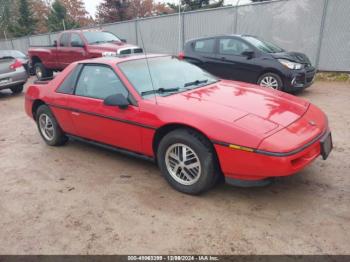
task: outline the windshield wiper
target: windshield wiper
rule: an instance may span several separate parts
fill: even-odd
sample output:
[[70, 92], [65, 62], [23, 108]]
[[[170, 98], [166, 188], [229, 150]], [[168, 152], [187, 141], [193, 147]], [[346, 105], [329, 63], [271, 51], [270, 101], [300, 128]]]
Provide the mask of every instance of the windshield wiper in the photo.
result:
[[162, 88], [151, 90], [141, 92], [141, 94], [142, 96], [156, 93], [159, 94], [167, 93], [171, 92], [175, 92], [180, 90], [181, 89], [177, 87], [175, 88], [166, 88], [168, 89]]
[[188, 88], [186, 87], [192, 86], [196, 86], [207, 83], [208, 81], [208, 79], [204, 79], [206, 80], [198, 80], [191, 82], [186, 83], [185, 82], [184, 87], [180, 88], [179, 87], [173, 88], [162, 88], [151, 90], [141, 92], [141, 94], [142, 96], [156, 93], [158, 94], [162, 94], [176, 92], [181, 90], [181, 91], [185, 90], [185, 91], [193, 89], [194, 88]]
[[206, 80], [196, 80], [192, 82], [185, 83], [184, 86], [184, 87], [195, 86], [202, 84], [204, 84], [208, 82], [208, 79], [204, 79]]

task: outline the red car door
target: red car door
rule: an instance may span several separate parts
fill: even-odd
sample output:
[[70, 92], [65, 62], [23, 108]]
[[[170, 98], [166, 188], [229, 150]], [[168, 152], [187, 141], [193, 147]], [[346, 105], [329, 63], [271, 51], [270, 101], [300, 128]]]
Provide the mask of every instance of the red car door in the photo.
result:
[[63, 69], [68, 66], [71, 62], [70, 57], [70, 33], [62, 33], [60, 37], [57, 49], [57, 58], [59, 69]]
[[116, 106], [108, 106], [104, 104], [104, 99], [109, 96], [119, 93], [127, 97], [129, 92], [123, 84], [113, 69], [108, 66], [93, 64], [85, 64], [76, 85], [75, 94], [69, 97], [69, 105], [73, 124], [75, 128], [75, 135], [84, 138], [121, 148], [136, 152], [141, 152], [141, 127], [137, 122], [140, 112], [137, 106], [130, 105], [126, 109], [122, 109]]
[[70, 55], [69, 55], [68, 59], [67, 57], [69, 63], [71, 63], [77, 61], [83, 60], [88, 58], [84, 43], [78, 33], [72, 33], [70, 39], [70, 47], [68, 51]]
[[71, 71], [65, 78], [62, 83], [58, 86], [48, 102], [53, 113], [56, 118], [60, 124], [60, 126], [66, 133], [71, 134], [75, 134], [75, 129], [74, 125], [72, 121], [71, 112], [69, 109], [69, 102], [73, 95], [76, 81], [80, 72], [82, 65], [70, 66], [73, 67]]

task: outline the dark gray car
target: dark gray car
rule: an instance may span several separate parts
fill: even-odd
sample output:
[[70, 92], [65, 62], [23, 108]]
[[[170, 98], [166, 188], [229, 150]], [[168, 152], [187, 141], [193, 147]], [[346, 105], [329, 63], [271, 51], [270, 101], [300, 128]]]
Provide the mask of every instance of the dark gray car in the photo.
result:
[[18, 93], [22, 92], [23, 88], [23, 86], [27, 80], [28, 78], [28, 74], [21, 61], [15, 58], [6, 56], [4, 57], [0, 57], [0, 90], [6, 89], [10, 89], [13, 93]]
[[264, 87], [276, 89], [291, 93], [303, 90], [308, 87], [313, 83], [316, 72], [316, 68], [311, 63], [309, 59], [305, 54], [297, 52], [289, 52], [271, 43], [265, 41], [254, 36], [246, 35], [223, 35], [194, 39], [189, 41], [185, 44], [184, 53], [178, 55], [187, 61], [197, 65], [212, 74], [225, 79], [229, 79], [258, 84]]

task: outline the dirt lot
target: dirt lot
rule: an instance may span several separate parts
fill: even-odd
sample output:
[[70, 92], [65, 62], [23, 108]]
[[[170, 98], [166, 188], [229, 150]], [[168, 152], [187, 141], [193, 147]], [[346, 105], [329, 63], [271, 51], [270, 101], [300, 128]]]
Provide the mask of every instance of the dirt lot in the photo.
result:
[[176, 192], [167, 185], [156, 166], [150, 163], [77, 142], [71, 142], [59, 149], [46, 146], [39, 135], [34, 122], [25, 115], [23, 109], [24, 95], [14, 96], [4, 91], [0, 93], [0, 254], [134, 254], [167, 253], [246, 254], [250, 253], [271, 254], [350, 254], [350, 83], [334, 83], [318, 82], [299, 96], [307, 98], [327, 112], [334, 137], [335, 149], [327, 161], [319, 159], [304, 171], [294, 176], [282, 179], [269, 187], [244, 189], [220, 185], [210, 192], [199, 197], [192, 197]]

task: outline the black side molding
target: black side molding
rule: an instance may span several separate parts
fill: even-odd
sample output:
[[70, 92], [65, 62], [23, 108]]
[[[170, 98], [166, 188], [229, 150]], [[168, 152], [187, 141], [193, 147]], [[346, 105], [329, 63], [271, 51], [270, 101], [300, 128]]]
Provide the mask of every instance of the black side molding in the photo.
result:
[[69, 138], [75, 140], [90, 144], [99, 147], [101, 147], [108, 150], [124, 154], [130, 156], [145, 160], [152, 162], [155, 162], [155, 159], [152, 157], [144, 155], [140, 153], [135, 152], [125, 149], [113, 146], [95, 141], [77, 136], [68, 134], [66, 134]]

